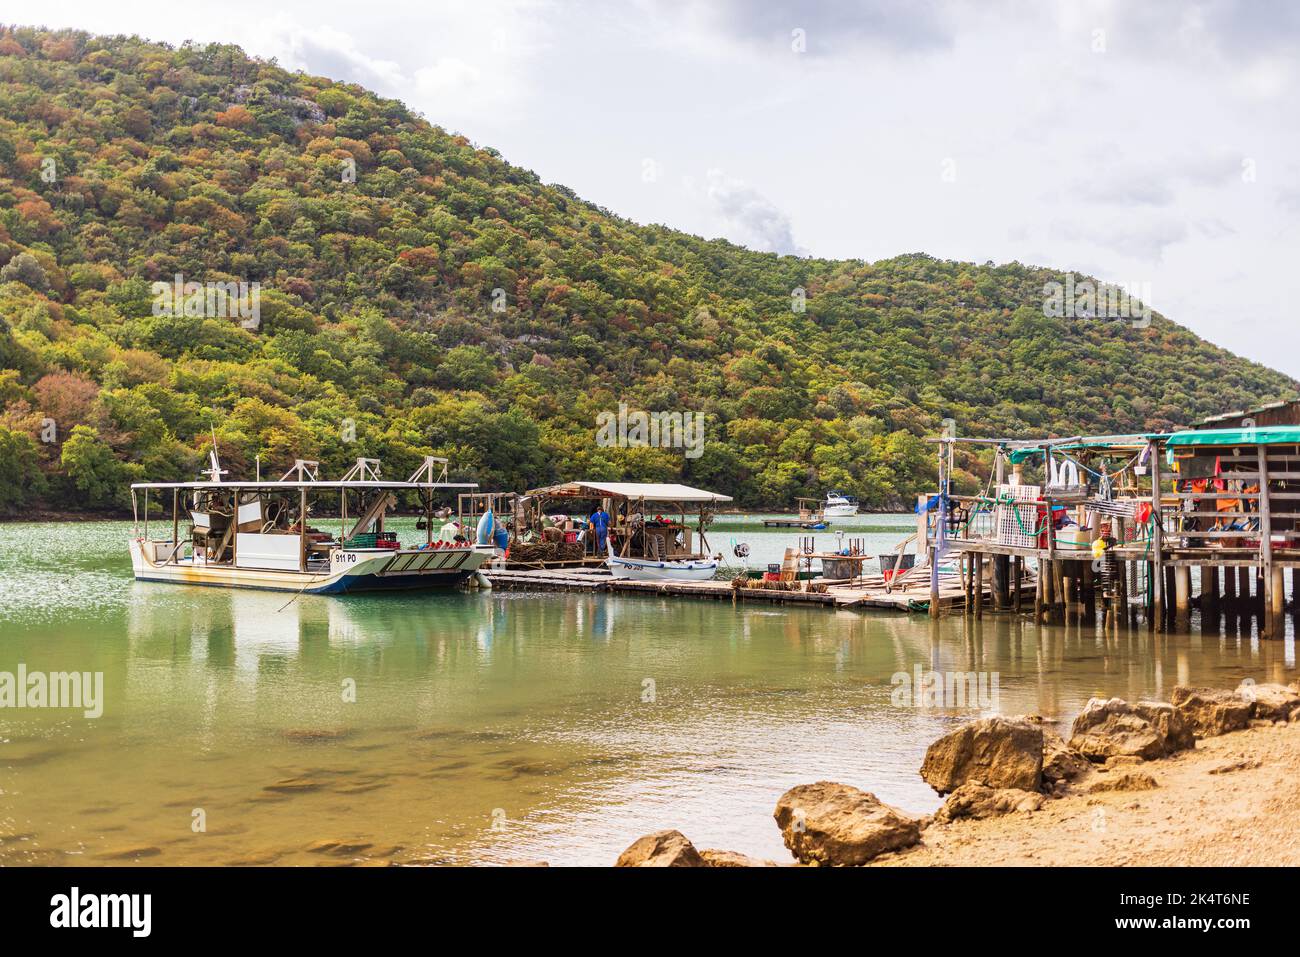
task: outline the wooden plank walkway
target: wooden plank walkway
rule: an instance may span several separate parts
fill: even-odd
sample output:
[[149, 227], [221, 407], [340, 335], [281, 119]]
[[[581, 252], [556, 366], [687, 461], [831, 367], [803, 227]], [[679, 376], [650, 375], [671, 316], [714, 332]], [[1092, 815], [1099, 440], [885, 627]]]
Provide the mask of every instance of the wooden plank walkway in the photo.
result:
[[[727, 580], [692, 582], [656, 582], [615, 579], [604, 569], [495, 570], [483, 567], [482, 571], [495, 588], [506, 590], [575, 591], [664, 595], [721, 600], [811, 604], [835, 608], [872, 608], [907, 611], [929, 606], [929, 576], [922, 570], [887, 592], [882, 575], [869, 575], [851, 582], [814, 579], [811, 583], [827, 585], [824, 591], [785, 590], [755, 587], [735, 587]], [[965, 599], [960, 576], [948, 574], [940, 576], [940, 605], [945, 608], [962, 607]], [[1032, 600], [1035, 584], [1034, 576], [1026, 573], [1021, 590]], [[986, 584], [984, 608], [992, 609], [991, 588]]]

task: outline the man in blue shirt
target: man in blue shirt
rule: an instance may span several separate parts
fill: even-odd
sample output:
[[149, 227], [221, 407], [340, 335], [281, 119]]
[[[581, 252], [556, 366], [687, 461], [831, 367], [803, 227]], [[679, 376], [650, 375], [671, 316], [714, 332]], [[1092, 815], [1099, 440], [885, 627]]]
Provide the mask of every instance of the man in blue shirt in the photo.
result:
[[597, 540], [597, 554], [604, 553], [606, 549], [607, 533], [611, 518], [599, 504], [589, 518], [589, 525], [595, 531]]

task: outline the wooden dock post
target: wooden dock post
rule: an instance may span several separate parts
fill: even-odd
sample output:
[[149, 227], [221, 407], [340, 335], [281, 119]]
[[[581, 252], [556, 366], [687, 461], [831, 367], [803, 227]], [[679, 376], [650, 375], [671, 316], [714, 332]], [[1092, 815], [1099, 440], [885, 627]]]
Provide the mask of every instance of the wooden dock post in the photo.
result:
[[1272, 622], [1272, 638], [1284, 638], [1285, 626], [1284, 618], [1285, 610], [1285, 583], [1282, 567], [1274, 566], [1272, 570], [1272, 576], [1270, 603]]
[[1055, 599], [1053, 610], [1053, 619], [1059, 623], [1065, 621], [1066, 603], [1065, 584], [1066, 580], [1064, 562], [1059, 559], [1052, 561], [1053, 569], [1053, 584]]
[[959, 568], [961, 576], [963, 595], [963, 615], [970, 615], [973, 611], [973, 596], [972, 585], [973, 573], [972, 569], [973, 561], [971, 552], [962, 552], [959, 556]]
[[1174, 568], [1174, 580], [1175, 610], [1178, 618], [1185, 618], [1189, 616], [1191, 599], [1191, 566], [1181, 565]]
[[1223, 585], [1223, 602], [1226, 610], [1232, 613], [1235, 609], [1237, 598], [1237, 578], [1236, 569], [1229, 566], [1224, 568]]
[[1078, 579], [1078, 592], [1085, 616], [1091, 617], [1093, 598], [1093, 569], [1091, 561], [1081, 561], [1076, 563], [1079, 572]]
[[974, 615], [977, 620], [982, 617], [983, 595], [983, 552], [973, 552], [974, 562]]
[[992, 559], [993, 565], [994, 607], [999, 610], [1006, 610], [1010, 605], [1010, 570], [1011, 558], [1006, 555], [993, 555]]
[[1039, 559], [1037, 565], [1034, 602], [1034, 619], [1036, 624], [1042, 623], [1043, 609], [1045, 597], [1045, 569], [1043, 560]]
[[1022, 600], [1023, 556], [1015, 556], [1012, 561], [1013, 610], [1017, 613], [1021, 612]]
[[1201, 586], [1201, 601], [1202, 627], [1204, 628], [1207, 618], [1216, 624], [1219, 616], [1219, 597], [1220, 587], [1218, 566], [1212, 565], [1205, 565], [1200, 568]]
[[1258, 444], [1257, 450], [1259, 481], [1260, 571], [1264, 604], [1262, 620], [1261, 636], [1272, 639], [1282, 637], [1284, 627], [1280, 615], [1276, 614], [1278, 588], [1273, 562], [1269, 475], [1266, 444]]
[[1165, 606], [1163, 552], [1163, 535], [1161, 509], [1161, 486], [1160, 453], [1158, 442], [1154, 439], [1149, 442], [1152, 489], [1152, 558], [1151, 567], [1153, 594], [1153, 604], [1150, 624], [1159, 632], [1165, 631], [1164, 616]]

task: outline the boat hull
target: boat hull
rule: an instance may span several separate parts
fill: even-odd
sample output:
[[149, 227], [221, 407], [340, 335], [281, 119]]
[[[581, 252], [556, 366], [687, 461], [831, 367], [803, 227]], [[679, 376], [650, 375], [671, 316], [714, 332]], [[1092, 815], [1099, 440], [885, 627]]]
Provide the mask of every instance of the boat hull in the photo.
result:
[[607, 563], [612, 577], [618, 579], [649, 581], [700, 581], [711, 580], [716, 574], [718, 563], [711, 561], [679, 562], [666, 562], [642, 561], [617, 558], [610, 558]]
[[828, 517], [841, 517], [858, 515], [859, 507], [853, 504], [839, 504], [837, 505], [825, 505], [822, 510], [824, 515]]
[[492, 557], [491, 549], [466, 548], [377, 550], [335, 550], [331, 555], [330, 568], [306, 572], [196, 564], [187, 559], [175, 563], [154, 561], [149, 556], [145, 541], [138, 539], [130, 543], [135, 580], [178, 584], [336, 595], [360, 592], [452, 588], [462, 583]]

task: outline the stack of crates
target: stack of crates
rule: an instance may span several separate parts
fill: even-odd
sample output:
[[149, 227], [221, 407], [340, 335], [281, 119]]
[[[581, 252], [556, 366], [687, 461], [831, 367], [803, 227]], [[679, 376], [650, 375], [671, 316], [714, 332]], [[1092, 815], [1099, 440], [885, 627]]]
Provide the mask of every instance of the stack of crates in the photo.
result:
[[344, 547], [350, 549], [396, 548], [397, 540], [395, 532], [364, 532], [353, 536], [345, 541]]
[[[1018, 485], [1005, 484], [997, 486], [997, 498], [999, 502], [995, 510], [996, 544], [1032, 548], [1039, 547], [1038, 537], [1033, 533], [1039, 522], [1039, 507], [1037, 503], [1041, 495], [1041, 487], [1034, 485]], [[1023, 504], [1001, 504], [1007, 498]]]

